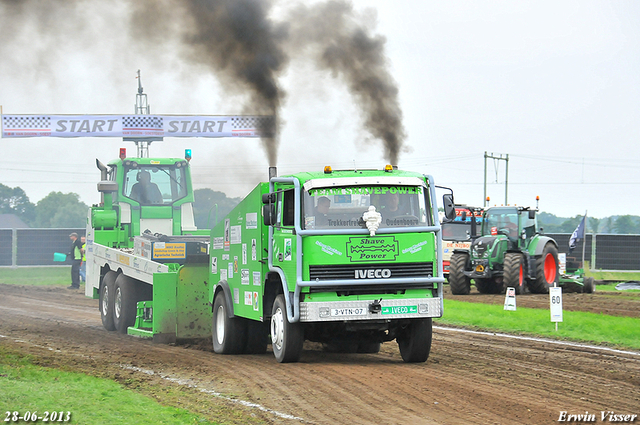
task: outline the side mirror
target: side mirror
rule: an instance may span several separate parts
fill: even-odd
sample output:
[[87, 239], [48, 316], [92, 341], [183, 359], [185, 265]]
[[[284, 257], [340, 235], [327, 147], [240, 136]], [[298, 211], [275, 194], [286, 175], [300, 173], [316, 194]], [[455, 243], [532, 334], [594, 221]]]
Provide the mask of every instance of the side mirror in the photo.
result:
[[443, 204], [445, 216], [448, 220], [453, 221], [455, 218], [455, 213], [456, 215], [453, 194], [446, 194], [444, 195], [443, 196]]
[[275, 203], [276, 199], [276, 193], [266, 193], [262, 195], [262, 203], [265, 204], [271, 204]]
[[264, 205], [262, 209], [263, 221], [264, 225], [269, 226], [276, 224], [276, 211], [275, 204], [273, 203], [269, 203], [265, 205]]
[[531, 219], [535, 219], [536, 210], [535, 212], [535, 210], [529, 210], [528, 213], [528, 218]]

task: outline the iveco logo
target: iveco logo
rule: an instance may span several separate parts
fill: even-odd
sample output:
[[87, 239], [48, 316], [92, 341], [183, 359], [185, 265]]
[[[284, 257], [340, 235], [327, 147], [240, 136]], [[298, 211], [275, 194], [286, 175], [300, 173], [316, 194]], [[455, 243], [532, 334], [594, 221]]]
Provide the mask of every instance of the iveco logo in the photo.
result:
[[388, 269], [373, 269], [365, 270], [359, 269], [361, 270], [355, 269], [355, 279], [362, 279], [367, 278], [371, 279], [376, 278], [378, 279], [383, 278], [391, 278], [391, 271]]

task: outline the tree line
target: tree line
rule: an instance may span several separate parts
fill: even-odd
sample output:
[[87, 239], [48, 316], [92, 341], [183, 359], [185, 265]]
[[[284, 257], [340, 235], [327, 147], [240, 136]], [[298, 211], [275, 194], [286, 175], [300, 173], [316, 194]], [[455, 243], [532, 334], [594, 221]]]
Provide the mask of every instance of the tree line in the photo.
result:
[[[30, 201], [24, 190], [19, 187], [13, 188], [0, 184], [0, 214], [14, 214], [31, 228], [72, 228], [85, 227], [88, 207], [85, 203], [81, 202], [78, 194], [72, 193], [51, 192], [35, 204]], [[208, 189], [196, 189], [194, 193], [194, 215], [196, 226], [203, 229], [211, 228], [227, 214], [240, 202], [242, 198], [228, 198], [225, 193]], [[586, 233], [640, 234], [640, 217], [631, 215], [609, 216], [601, 219], [588, 217], [586, 229]], [[559, 217], [542, 211], [538, 216], [538, 226], [543, 228], [545, 233], [572, 233], [576, 228], [582, 219], [582, 214], [571, 218]]]

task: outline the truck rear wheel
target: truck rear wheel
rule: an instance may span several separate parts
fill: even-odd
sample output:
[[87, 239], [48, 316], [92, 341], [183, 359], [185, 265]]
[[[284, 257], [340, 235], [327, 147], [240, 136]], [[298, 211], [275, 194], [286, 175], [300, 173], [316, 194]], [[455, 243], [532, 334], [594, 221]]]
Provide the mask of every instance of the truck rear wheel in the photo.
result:
[[583, 288], [582, 292], [585, 293], [594, 293], [595, 291], [595, 282], [593, 277], [585, 277], [583, 281]]
[[510, 287], [515, 288], [516, 295], [520, 295], [525, 293], [526, 285], [524, 269], [524, 263], [522, 254], [518, 253], [506, 253], [504, 261], [504, 281], [503, 285], [505, 288]]
[[225, 292], [221, 291], [215, 296], [213, 310], [212, 335], [214, 352], [218, 354], [240, 354], [245, 347], [246, 339], [246, 323], [239, 317], [229, 318], [224, 293]]
[[134, 326], [137, 313], [137, 298], [136, 281], [129, 277], [123, 274], [119, 274], [115, 280], [113, 295], [114, 299], [113, 304], [113, 320], [115, 328], [119, 333], [126, 334], [129, 326]]
[[470, 292], [470, 278], [464, 275], [464, 271], [469, 257], [467, 254], [455, 253], [451, 257], [450, 262], [449, 283], [452, 294], [457, 295], [468, 295]]
[[544, 294], [549, 292], [549, 287], [551, 287], [559, 281], [559, 271], [558, 252], [556, 247], [551, 243], [547, 243], [544, 248], [542, 255], [538, 260], [536, 270], [536, 278], [530, 287], [531, 292]]
[[277, 361], [281, 363], [297, 362], [301, 355], [304, 339], [304, 332], [301, 323], [290, 323], [287, 318], [286, 305], [284, 295], [280, 294], [276, 298], [273, 305], [271, 321], [271, 333], [272, 349]]
[[114, 300], [114, 289], [115, 281], [117, 277], [117, 272], [110, 271], [103, 277], [100, 289], [99, 303], [102, 322], [104, 328], [109, 331], [117, 330], [114, 324], [113, 308]]
[[432, 318], [425, 319], [413, 319], [403, 332], [396, 338], [399, 346], [400, 352], [404, 362], [411, 363], [420, 362], [424, 362], [428, 359], [430, 351], [432, 339]]

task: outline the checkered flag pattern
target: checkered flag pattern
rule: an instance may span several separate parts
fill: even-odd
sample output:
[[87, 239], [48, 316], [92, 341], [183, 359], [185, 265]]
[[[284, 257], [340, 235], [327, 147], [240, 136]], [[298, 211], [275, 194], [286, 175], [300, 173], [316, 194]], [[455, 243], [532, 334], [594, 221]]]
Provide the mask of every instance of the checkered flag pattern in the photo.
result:
[[137, 115], [133, 116], [122, 116], [122, 129], [152, 129], [163, 130], [163, 117], [154, 116]]
[[275, 132], [275, 120], [273, 116], [246, 116], [244, 117], [234, 117], [231, 119], [232, 125], [232, 131], [256, 131], [262, 133], [264, 137]]
[[5, 131], [9, 130], [50, 130], [51, 126], [51, 121], [50, 117], [44, 116], [17, 116], [5, 115], [3, 118], [3, 128]]

